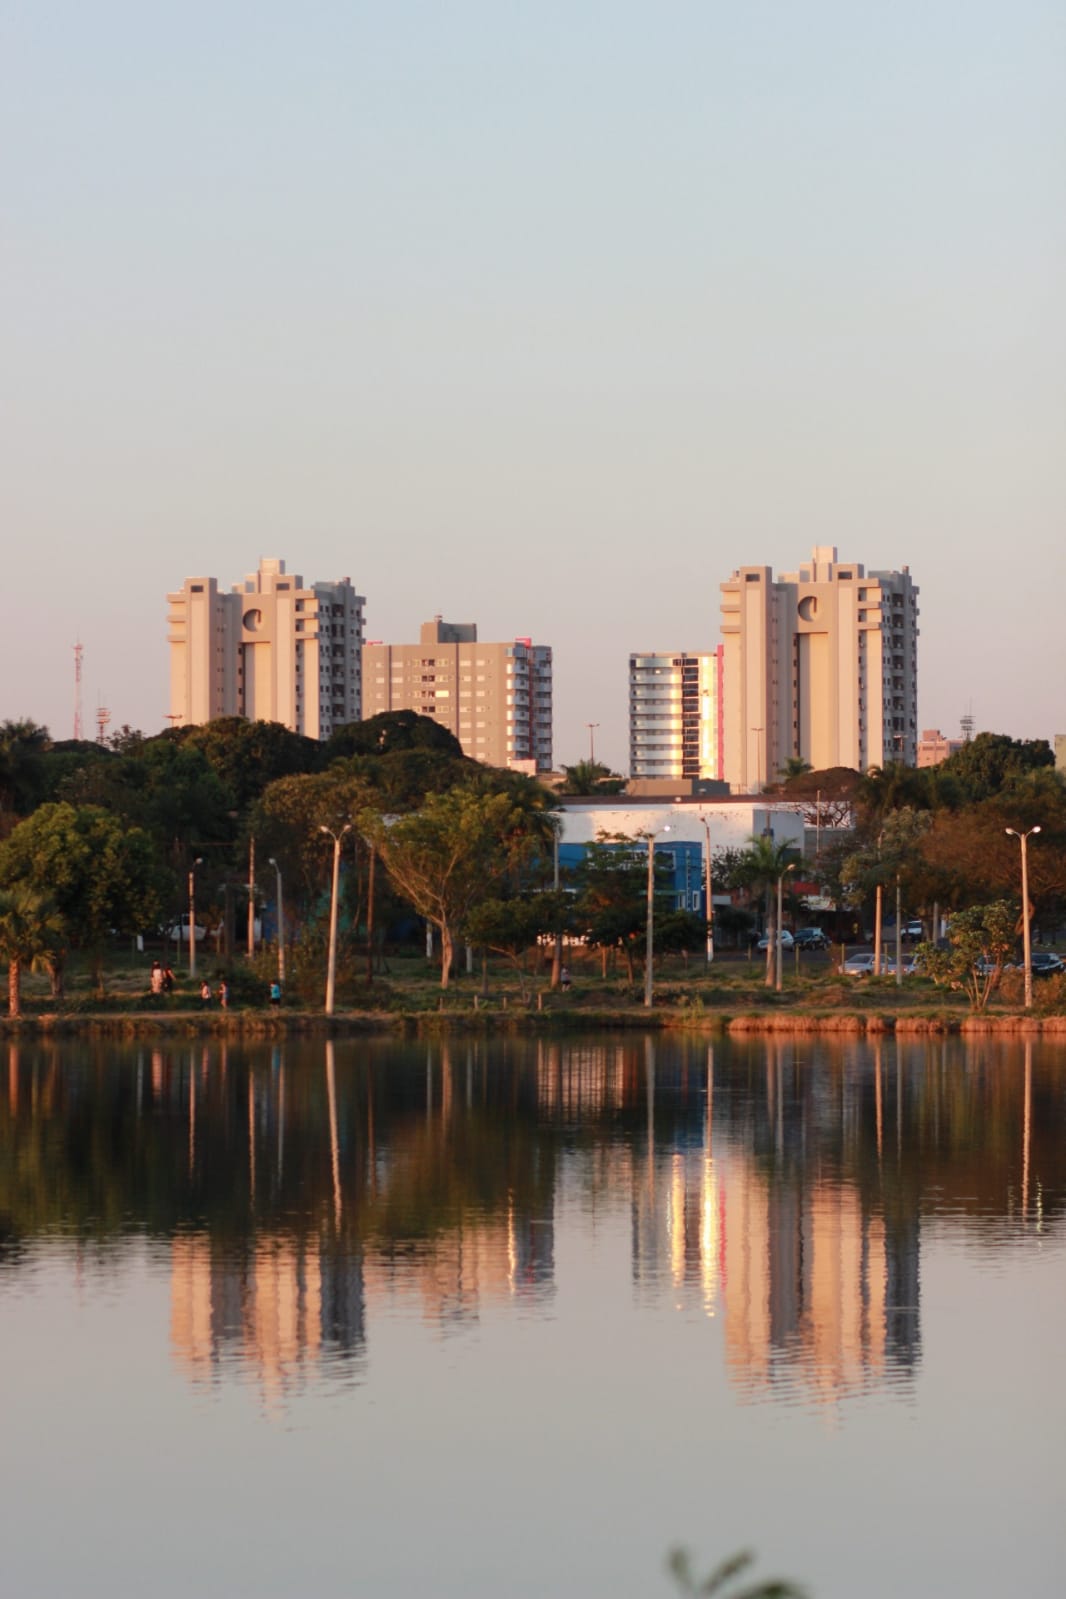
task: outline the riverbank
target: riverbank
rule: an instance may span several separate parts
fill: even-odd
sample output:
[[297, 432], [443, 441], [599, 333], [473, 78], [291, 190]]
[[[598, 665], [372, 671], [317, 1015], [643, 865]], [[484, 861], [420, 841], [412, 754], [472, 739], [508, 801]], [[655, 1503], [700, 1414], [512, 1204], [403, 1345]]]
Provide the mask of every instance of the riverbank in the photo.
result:
[[314, 1036], [324, 1039], [360, 1035], [438, 1036], [444, 1033], [491, 1035], [597, 1030], [682, 1031], [713, 1035], [851, 1035], [856, 1037], [946, 1035], [1022, 1035], [1066, 1042], [1066, 1014], [1040, 1015], [1023, 1012], [984, 1014], [935, 1010], [896, 1012], [851, 1009], [829, 1012], [795, 1007], [786, 1011], [708, 1010], [677, 1007], [589, 1009], [556, 1004], [546, 1008], [455, 1007], [432, 1012], [345, 1010], [330, 1017], [312, 1011], [142, 1012], [40, 1013], [0, 1019], [0, 1038], [11, 1040], [68, 1038], [148, 1040], [195, 1038], [256, 1041]]

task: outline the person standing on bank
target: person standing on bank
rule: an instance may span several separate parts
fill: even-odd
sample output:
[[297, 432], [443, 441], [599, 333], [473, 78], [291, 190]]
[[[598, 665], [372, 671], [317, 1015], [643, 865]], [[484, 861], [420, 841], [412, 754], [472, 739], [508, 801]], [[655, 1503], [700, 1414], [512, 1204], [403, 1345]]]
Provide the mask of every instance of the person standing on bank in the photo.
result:
[[209, 983], [205, 977], [201, 985], [200, 992], [200, 997], [203, 1005], [206, 1009], [210, 1006], [212, 998], [211, 988]]
[[280, 983], [275, 979], [270, 983], [269, 998], [271, 1007], [276, 1009], [280, 1007], [281, 999], [281, 990]]

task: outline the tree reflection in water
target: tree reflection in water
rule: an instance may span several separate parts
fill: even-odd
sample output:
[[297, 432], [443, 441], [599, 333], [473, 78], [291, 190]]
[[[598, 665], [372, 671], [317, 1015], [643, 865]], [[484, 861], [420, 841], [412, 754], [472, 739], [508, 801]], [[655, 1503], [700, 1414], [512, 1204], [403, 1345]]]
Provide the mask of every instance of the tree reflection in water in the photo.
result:
[[1066, 1181], [1062, 1053], [1033, 1042], [772, 1039], [740, 1042], [625, 1035], [551, 1040], [295, 1043], [239, 1048], [222, 1041], [160, 1047], [8, 1043], [6, 1095], [0, 1098], [0, 1272], [17, 1275], [45, 1244], [110, 1253], [142, 1234], [169, 1248], [174, 1356], [192, 1378], [210, 1377], [229, 1362], [254, 1370], [267, 1391], [280, 1391], [324, 1363], [358, 1376], [375, 1316], [400, 1299], [443, 1328], [464, 1326], [491, 1304], [515, 1303], [542, 1314], [555, 1292], [556, 1228], [611, 1211], [628, 1213], [634, 1302], [666, 1302], [724, 1320], [724, 1352], [731, 1380], [749, 1398], [788, 1390], [818, 1402], [875, 1386], [907, 1383], [921, 1355], [920, 1258], [922, 1221], [936, 1216], [991, 1250], [1061, 1225]]

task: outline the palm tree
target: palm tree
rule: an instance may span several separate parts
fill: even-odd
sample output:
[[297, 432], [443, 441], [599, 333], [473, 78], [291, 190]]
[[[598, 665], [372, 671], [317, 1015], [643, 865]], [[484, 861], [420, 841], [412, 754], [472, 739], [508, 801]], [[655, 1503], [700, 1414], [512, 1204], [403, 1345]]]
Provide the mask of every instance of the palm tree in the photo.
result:
[[775, 960], [776, 942], [772, 907], [774, 894], [778, 881], [790, 864], [789, 856], [794, 856], [794, 846], [787, 842], [777, 844], [772, 836], [758, 835], [750, 839], [748, 848], [738, 863], [738, 874], [752, 892], [763, 893], [765, 900], [765, 918], [767, 938], [766, 987], [773, 987], [775, 980]]
[[62, 919], [50, 900], [25, 886], [17, 886], [10, 890], [0, 891], [0, 960], [6, 960], [8, 965], [8, 1015], [15, 1018], [21, 1014], [21, 982], [23, 966], [35, 967], [41, 961], [54, 960], [61, 945], [63, 933]]
[[587, 796], [616, 794], [622, 791], [625, 780], [602, 763], [591, 760], [581, 760], [571, 766], [563, 766], [564, 781], [558, 787], [558, 793], [573, 796]]

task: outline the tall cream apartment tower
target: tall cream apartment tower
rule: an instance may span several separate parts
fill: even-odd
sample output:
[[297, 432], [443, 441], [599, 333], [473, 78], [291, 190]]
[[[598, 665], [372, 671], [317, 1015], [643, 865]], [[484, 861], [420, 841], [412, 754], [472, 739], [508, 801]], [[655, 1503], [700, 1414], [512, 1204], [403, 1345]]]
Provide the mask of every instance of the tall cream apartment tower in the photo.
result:
[[634, 779], [722, 779], [723, 648], [719, 645], [716, 651], [700, 654], [676, 653], [639, 653], [630, 655], [629, 676], [630, 777]]
[[866, 572], [861, 564], [838, 561], [836, 547], [817, 547], [809, 564], [775, 579], [769, 566], [741, 567], [721, 588], [721, 627], [724, 643], [724, 778], [735, 792], [758, 792], [774, 780], [791, 756], [801, 758], [816, 770], [841, 765], [862, 771], [896, 761], [914, 766], [917, 755], [917, 590], [906, 567], [900, 572]]
[[523, 637], [511, 643], [487, 643], [477, 640], [477, 625], [446, 623], [439, 617], [422, 625], [418, 645], [392, 645], [369, 641], [363, 649], [365, 717], [387, 711], [410, 710], [434, 718], [457, 736], [466, 755], [496, 766], [510, 767], [533, 773], [552, 769], [552, 650]]
[[168, 595], [171, 680], [171, 723], [178, 725], [202, 723], [227, 714], [276, 721], [310, 738], [325, 739], [334, 728], [360, 719], [362, 701], [361, 662], [364, 598], [355, 592], [348, 578], [305, 586], [301, 576], [287, 573], [284, 561], [264, 558], [241, 585], [223, 593], [213, 577], [188, 577], [180, 590]]

